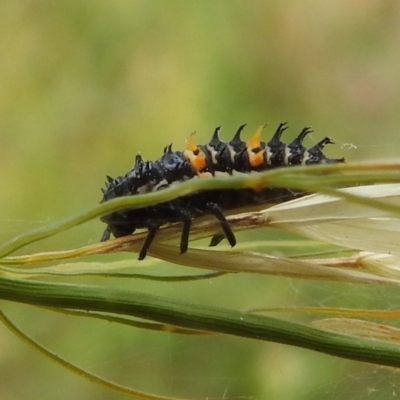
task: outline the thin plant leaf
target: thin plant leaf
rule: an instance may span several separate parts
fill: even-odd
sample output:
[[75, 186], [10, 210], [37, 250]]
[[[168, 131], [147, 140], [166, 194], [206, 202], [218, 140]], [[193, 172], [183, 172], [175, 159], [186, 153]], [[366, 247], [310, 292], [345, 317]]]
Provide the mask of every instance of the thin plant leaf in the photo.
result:
[[382, 276], [397, 278], [400, 278], [400, 258], [391, 254], [377, 254], [369, 252], [361, 252], [358, 258], [359, 262], [364, 269], [373, 273]]
[[[162, 297], [134, 291], [91, 285], [80, 285], [53, 283], [0, 277], [0, 297], [4, 299], [34, 305], [47, 307], [80, 310], [89, 310], [99, 312], [122, 314], [186, 328], [233, 335], [261, 340], [265, 340], [302, 347], [337, 356], [387, 366], [400, 367], [400, 350], [399, 346], [383, 341], [379, 341], [339, 334], [320, 330], [315, 328], [270, 317], [250, 314], [228, 309], [199, 305], [192, 302], [173, 301]], [[6, 318], [1, 313], [1, 318], [6, 325], [13, 329]], [[12, 331], [25, 340], [21, 333]]]
[[178, 400], [178, 399], [169, 397], [153, 395], [151, 394], [135, 390], [108, 380], [82, 369], [59, 356], [43, 346], [33, 339], [31, 338], [22, 331], [0, 310], [0, 319], [7, 328], [24, 342], [54, 362], [81, 377], [91, 382], [102, 386], [113, 391], [138, 400]]
[[7, 256], [26, 245], [59, 233], [105, 214], [130, 207], [144, 207], [166, 201], [201, 190], [253, 188], [257, 190], [266, 187], [284, 187], [307, 191], [325, 193], [335, 195], [360, 204], [368, 204], [377, 208], [384, 209], [400, 214], [400, 206], [387, 204], [378, 200], [371, 200], [367, 201], [361, 196], [339, 191], [330, 187], [338, 185], [346, 185], [378, 182], [400, 182], [400, 177], [398, 173], [400, 169], [400, 163], [393, 162], [389, 163], [376, 163], [311, 166], [272, 170], [257, 174], [246, 174], [225, 178], [201, 179], [192, 179], [187, 182], [162, 190], [142, 195], [121, 197], [98, 205], [80, 214], [22, 234], [14, 238], [0, 246], [0, 258]]
[[369, 309], [354, 309], [338, 307], [323, 307], [301, 306], [294, 306], [292, 307], [272, 307], [274, 308], [266, 307], [257, 308], [246, 310], [250, 313], [269, 313], [273, 312], [286, 313], [301, 313], [325, 315], [332, 315], [344, 317], [375, 318], [380, 318], [384, 319], [393, 318], [399, 319], [400, 315], [400, 310], [391, 310]]
[[215, 334], [209, 332], [189, 329], [178, 327], [173, 325], [157, 323], [153, 322], [141, 321], [134, 319], [115, 316], [115, 315], [96, 312], [90, 312], [77, 310], [73, 310], [52, 308], [45, 308], [48, 310], [66, 315], [89, 318], [92, 318], [129, 326], [136, 328], [179, 334], [201, 336], [215, 336]]
[[130, 278], [147, 280], [151, 281], [168, 282], [182, 282], [195, 281], [215, 278], [226, 274], [225, 272], [217, 271], [199, 274], [185, 275], [157, 275], [123, 272], [119, 271], [123, 268], [132, 267], [132, 262], [125, 260], [124, 261], [104, 263], [100, 262], [82, 262], [58, 264], [50, 267], [34, 268], [13, 268], [4, 266], [0, 267], [0, 270], [9, 277], [22, 275], [27, 278], [32, 277], [49, 275], [50, 276], [96, 276], [106, 278]]
[[158, 257], [173, 263], [192, 267], [231, 272], [240, 272], [264, 274], [306, 279], [329, 280], [345, 282], [399, 285], [400, 280], [392, 278], [386, 278], [360, 271], [342, 268], [337, 268], [329, 267], [306, 261], [292, 259], [253, 252], [245, 252], [193, 249], [183, 255], [177, 254], [176, 250], [174, 246], [161, 245], [154, 245], [150, 253], [155, 252]]
[[[392, 213], [367, 206], [354, 205], [346, 200], [324, 195], [312, 195], [304, 198], [272, 207], [262, 211], [237, 215], [229, 217], [230, 222], [236, 227], [245, 229], [267, 225], [294, 231], [328, 241], [332, 242], [325, 232], [337, 232], [337, 236], [342, 237], [342, 241], [336, 240], [336, 244], [349, 247], [371, 246], [382, 250], [390, 251], [392, 247], [397, 247], [397, 238], [396, 233], [400, 226], [398, 218], [387, 218]], [[214, 251], [191, 250], [185, 255], [179, 255], [175, 247], [169, 247], [160, 244], [167, 234], [171, 237], [180, 232], [181, 226], [173, 226], [162, 230], [151, 249], [151, 254], [165, 260], [188, 266], [213, 269], [227, 270], [274, 274], [312, 279], [328, 279], [364, 283], [368, 282], [397, 284], [397, 277], [391, 276], [387, 279], [358, 271], [330, 269], [322, 266], [324, 262], [320, 260], [321, 266], [315, 262], [295, 261], [283, 257], [279, 258], [255, 253]], [[366, 197], [384, 199], [387, 204], [396, 205], [400, 200], [400, 185], [379, 185], [346, 189], [339, 191]], [[142, 237], [133, 235], [103, 244], [89, 246], [76, 250], [75, 254], [91, 254], [123, 250], [137, 251], [142, 243]], [[23, 262], [23, 264], [52, 259], [53, 253], [22, 257], [10, 257], [4, 260], [11, 263]], [[194, 235], [200, 231], [210, 236], [210, 229], [204, 229], [205, 224], [209, 228], [210, 221], [203, 219], [193, 224]], [[373, 227], [373, 238], [365, 237], [372, 231], [365, 229]], [[64, 257], [66, 252], [62, 252], [55, 257]], [[213, 221], [212, 224], [217, 225], [219, 221]], [[85, 274], [81, 267], [79, 273]], [[70, 274], [74, 267], [70, 266]], [[95, 273], [94, 269], [89, 273]], [[393, 240], [388, 240], [388, 236]]]
[[316, 320], [311, 322], [311, 325], [318, 328], [332, 332], [336, 332], [362, 338], [374, 339], [381, 341], [387, 341], [396, 343], [400, 343], [400, 329], [389, 325], [356, 319], [342, 318], [330, 318], [328, 319]]

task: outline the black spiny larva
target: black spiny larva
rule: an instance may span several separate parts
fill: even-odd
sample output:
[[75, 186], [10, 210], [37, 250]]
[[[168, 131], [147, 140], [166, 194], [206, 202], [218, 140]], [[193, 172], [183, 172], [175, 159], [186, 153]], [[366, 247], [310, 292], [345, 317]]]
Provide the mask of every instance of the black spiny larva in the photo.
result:
[[[198, 177], [204, 178], [237, 173], [261, 172], [269, 169], [289, 166], [344, 162], [344, 159], [329, 159], [322, 152], [325, 145], [334, 143], [327, 136], [308, 150], [302, 144], [305, 136], [313, 130], [308, 127], [304, 128], [296, 138], [288, 144], [281, 142], [282, 133], [287, 129], [287, 123], [281, 123], [270, 141], [266, 143], [261, 141], [261, 133], [264, 127], [259, 127], [247, 143], [242, 140], [240, 135], [245, 125], [240, 126], [230, 143], [219, 140], [220, 127], [216, 128], [210, 142], [205, 145], [196, 145], [193, 135], [188, 138], [186, 149], [182, 152], [172, 150], [172, 145], [165, 148], [162, 156], [155, 161], [144, 161], [140, 155], [136, 155], [135, 166], [124, 175], [114, 179], [108, 176], [105, 189], [103, 189], [103, 202], [122, 196], [130, 196], [164, 189], [174, 184]], [[116, 238], [132, 234], [136, 229], [145, 228], [149, 231], [139, 253], [139, 260], [144, 259], [159, 228], [164, 224], [182, 222], [183, 224], [180, 246], [181, 253], [185, 253], [188, 248], [189, 236], [192, 218], [212, 213], [218, 220], [223, 233], [216, 234], [211, 241], [210, 246], [215, 246], [225, 237], [233, 248], [236, 243], [236, 238], [224, 214], [224, 210], [257, 204], [274, 204], [290, 200], [304, 195], [304, 193], [282, 188], [266, 188], [257, 192], [250, 189], [202, 191], [166, 202], [143, 208], [131, 208], [118, 211], [102, 216], [101, 220], [108, 225], [100, 241], [107, 241], [112, 233]]]

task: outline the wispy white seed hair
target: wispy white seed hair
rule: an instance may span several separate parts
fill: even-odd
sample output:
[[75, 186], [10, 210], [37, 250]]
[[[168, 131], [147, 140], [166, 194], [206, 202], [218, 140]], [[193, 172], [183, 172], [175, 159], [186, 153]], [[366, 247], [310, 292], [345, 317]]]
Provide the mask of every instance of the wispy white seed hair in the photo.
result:
[[[362, 205], [338, 197], [316, 194], [278, 205], [264, 211], [264, 217], [269, 220], [269, 225], [297, 233], [304, 236], [352, 249], [363, 250], [376, 253], [384, 253], [400, 256], [400, 218], [391, 211], [379, 209], [369, 205]], [[361, 196], [367, 199], [378, 199], [388, 204], [400, 206], [400, 184], [385, 184], [354, 187], [339, 190], [355, 195]]]

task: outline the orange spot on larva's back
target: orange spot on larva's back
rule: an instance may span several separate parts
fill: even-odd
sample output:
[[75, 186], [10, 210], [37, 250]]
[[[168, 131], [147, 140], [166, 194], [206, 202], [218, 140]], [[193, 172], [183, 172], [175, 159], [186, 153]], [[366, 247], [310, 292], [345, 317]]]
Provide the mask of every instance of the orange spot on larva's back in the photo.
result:
[[186, 144], [186, 148], [183, 153], [190, 163], [193, 168], [198, 174], [204, 171], [207, 167], [207, 161], [205, 153], [201, 149], [196, 143], [193, 134], [188, 137]]
[[257, 167], [263, 164], [264, 162], [264, 155], [265, 149], [261, 149], [261, 134], [265, 126], [265, 125], [259, 127], [250, 139], [247, 144], [247, 150], [249, 158], [250, 165], [253, 167]]

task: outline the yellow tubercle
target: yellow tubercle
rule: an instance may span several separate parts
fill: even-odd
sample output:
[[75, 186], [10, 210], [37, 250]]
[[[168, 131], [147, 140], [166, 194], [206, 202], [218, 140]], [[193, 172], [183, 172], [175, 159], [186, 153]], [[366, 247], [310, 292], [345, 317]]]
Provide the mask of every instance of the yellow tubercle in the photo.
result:
[[195, 140], [194, 136], [195, 132], [194, 132], [187, 138], [186, 143], [186, 150], [193, 152], [198, 149], [198, 147]]
[[196, 172], [198, 174], [202, 173], [207, 167], [207, 161], [206, 156], [204, 153], [197, 145], [194, 138], [194, 133], [187, 138], [186, 144], [186, 148], [183, 153], [186, 158], [190, 163], [192, 167]]
[[261, 125], [256, 131], [250, 139], [247, 144], [247, 151], [249, 159], [250, 164], [253, 168], [258, 167], [264, 163], [264, 157], [265, 149], [261, 149], [261, 134], [266, 125]]
[[259, 148], [261, 145], [261, 134], [266, 125], [263, 125], [259, 127], [250, 139], [247, 144], [247, 147], [251, 149]]

